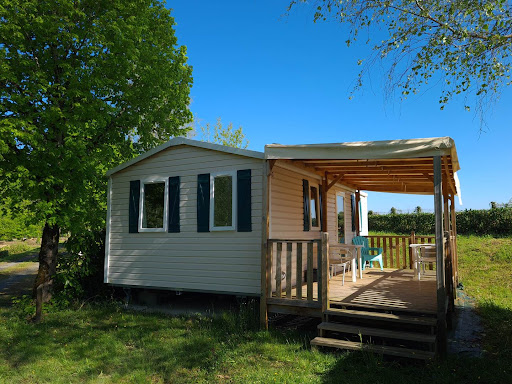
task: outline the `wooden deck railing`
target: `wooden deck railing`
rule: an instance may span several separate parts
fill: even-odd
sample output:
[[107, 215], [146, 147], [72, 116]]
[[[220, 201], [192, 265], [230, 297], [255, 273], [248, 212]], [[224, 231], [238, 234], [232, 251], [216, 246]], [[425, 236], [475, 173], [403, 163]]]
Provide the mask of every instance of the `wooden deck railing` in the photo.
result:
[[[313, 308], [322, 308], [322, 303], [327, 301], [328, 267], [328, 260], [327, 255], [328, 249], [321, 239], [309, 240], [297, 239], [293, 240], [287, 239], [269, 239], [267, 243], [267, 273], [267, 303], [275, 305], [289, 305]], [[327, 234], [323, 237], [328, 239]], [[318, 283], [316, 288], [314, 282]], [[316, 295], [313, 288], [317, 290]]]
[[409, 235], [395, 235], [391, 236], [377, 235], [365, 236], [368, 238], [370, 247], [378, 247], [383, 249], [383, 262], [385, 268], [410, 269], [414, 268], [412, 264], [413, 260], [412, 249], [408, 246], [411, 244], [416, 244], [435, 243], [435, 236], [429, 236], [417, 235], [413, 232]]

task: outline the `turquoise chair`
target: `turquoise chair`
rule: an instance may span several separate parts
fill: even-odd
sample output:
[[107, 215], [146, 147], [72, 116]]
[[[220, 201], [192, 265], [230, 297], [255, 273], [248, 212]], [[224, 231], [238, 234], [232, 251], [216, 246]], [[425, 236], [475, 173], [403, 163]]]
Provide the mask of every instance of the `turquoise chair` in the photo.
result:
[[[368, 240], [366, 237], [358, 236], [352, 239], [353, 245], [362, 245], [363, 247], [361, 250], [362, 266], [362, 270], [366, 269], [365, 268], [366, 261], [370, 261], [370, 267], [372, 267], [374, 261], [378, 261], [380, 265], [380, 269], [383, 270], [383, 263], [382, 256], [383, 248], [369, 247]], [[370, 254], [370, 252], [377, 252], [377, 254]]]

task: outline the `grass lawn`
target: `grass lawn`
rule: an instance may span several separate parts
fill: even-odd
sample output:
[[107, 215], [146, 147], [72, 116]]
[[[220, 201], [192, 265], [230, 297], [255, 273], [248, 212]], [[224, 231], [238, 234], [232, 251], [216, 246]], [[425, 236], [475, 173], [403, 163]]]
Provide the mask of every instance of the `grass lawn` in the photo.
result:
[[11, 262], [16, 261], [22, 259], [31, 255], [37, 254], [39, 250], [39, 246], [35, 244], [31, 243], [21, 242], [10, 242], [9, 245], [5, 246], [0, 249], [0, 263]]
[[310, 335], [279, 329], [268, 332], [260, 331], [253, 326], [255, 314], [248, 309], [213, 319], [202, 317], [174, 317], [125, 311], [115, 304], [86, 305], [80, 309], [50, 309], [41, 324], [26, 322], [27, 313], [22, 305], [0, 310], [0, 382], [19, 383], [207, 383], [417, 383], [512, 383], [511, 325], [512, 309], [510, 257], [512, 253], [512, 239], [501, 239], [461, 237], [459, 241], [460, 274], [467, 292], [476, 298], [487, 329], [485, 341], [488, 354], [482, 359], [450, 357], [446, 362], [416, 363], [387, 362], [366, 353], [323, 353], [309, 349]]

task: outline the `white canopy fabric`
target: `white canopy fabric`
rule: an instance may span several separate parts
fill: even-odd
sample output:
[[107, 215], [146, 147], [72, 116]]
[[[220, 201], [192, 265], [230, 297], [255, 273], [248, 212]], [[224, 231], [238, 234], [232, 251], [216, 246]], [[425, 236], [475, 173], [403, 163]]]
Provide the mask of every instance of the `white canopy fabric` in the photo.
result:
[[334, 159], [343, 160], [372, 159], [406, 159], [450, 155], [454, 173], [460, 169], [455, 144], [453, 139], [449, 137], [439, 137], [437, 138], [428, 138], [397, 140], [354, 142], [336, 143], [293, 145], [270, 144], [265, 146], [265, 158], [270, 160], [275, 159]]

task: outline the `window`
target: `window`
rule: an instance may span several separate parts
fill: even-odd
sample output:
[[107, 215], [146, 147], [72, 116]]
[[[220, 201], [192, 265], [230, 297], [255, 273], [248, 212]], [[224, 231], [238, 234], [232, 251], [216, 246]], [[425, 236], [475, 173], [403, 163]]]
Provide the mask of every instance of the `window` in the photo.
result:
[[311, 223], [311, 227], [319, 227], [318, 208], [318, 191], [317, 187], [315, 187], [311, 186], [310, 191], [310, 209]]
[[216, 231], [229, 230], [235, 230], [236, 204], [236, 172], [223, 172], [223, 173], [210, 174], [210, 230]]
[[336, 195], [336, 206], [337, 214], [338, 242], [341, 243], [345, 243], [345, 229], [344, 206], [344, 194], [340, 193]]
[[168, 185], [167, 180], [163, 180], [146, 180], [141, 182], [140, 199], [140, 206], [139, 229], [140, 232], [163, 232], [167, 230], [168, 202]]

